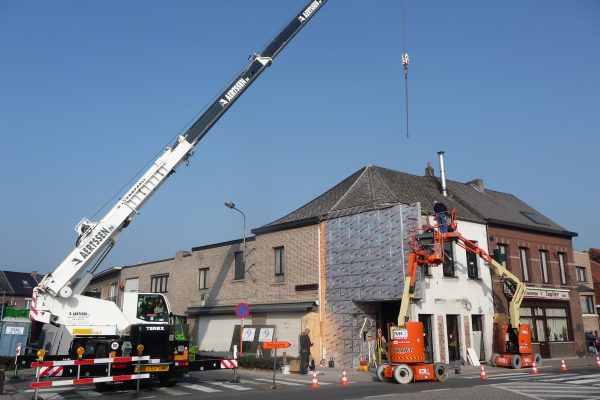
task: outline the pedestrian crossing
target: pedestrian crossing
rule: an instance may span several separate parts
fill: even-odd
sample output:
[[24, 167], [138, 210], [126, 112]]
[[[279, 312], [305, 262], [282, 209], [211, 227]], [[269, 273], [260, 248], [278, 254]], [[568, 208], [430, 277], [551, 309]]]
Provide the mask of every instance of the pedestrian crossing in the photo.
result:
[[596, 399], [600, 399], [600, 388], [597, 384], [592, 386], [583, 384], [579, 385], [575, 385], [566, 383], [552, 383], [541, 381], [536, 381], [532, 382], [519, 382], [496, 384], [492, 386], [512, 393], [538, 400], [546, 400], [567, 399], [571, 400], [584, 399], [589, 400]]
[[[228, 381], [221, 381], [213, 380], [209, 381], [187, 382], [182, 382], [173, 387], [146, 387], [141, 389], [139, 399], [163, 398], [169, 396], [178, 396], [198, 394], [198, 392], [210, 394], [228, 392], [241, 392], [256, 389], [263, 385], [273, 383], [272, 379], [260, 378], [241, 379], [239, 383], [232, 383]], [[88, 386], [84, 387], [46, 388], [39, 389], [39, 397], [44, 400], [82, 399], [83, 398], [87, 399], [94, 398], [98, 396], [131, 392], [131, 390], [113, 390], [103, 393], [99, 393], [92, 387]], [[311, 380], [277, 378], [275, 382], [280, 386], [293, 387], [311, 387]], [[319, 382], [319, 385], [330, 385], [333, 383], [327, 382]], [[33, 393], [35, 389], [28, 389], [24, 392]]]
[[[575, 385], [592, 385], [600, 388], [600, 373], [588, 374], [579, 374], [562, 372], [533, 374], [530, 372], [516, 372], [511, 373], [487, 374], [487, 380], [507, 380], [513, 382], [521, 381], [530, 382], [564, 383]], [[462, 379], [473, 379], [480, 378], [479, 376], [466, 376]]]

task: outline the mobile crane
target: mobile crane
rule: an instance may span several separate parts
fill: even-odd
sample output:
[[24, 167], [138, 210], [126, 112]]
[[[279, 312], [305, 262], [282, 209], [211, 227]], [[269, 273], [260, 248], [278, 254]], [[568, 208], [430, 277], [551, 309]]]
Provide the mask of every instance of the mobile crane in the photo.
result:
[[178, 364], [176, 355], [181, 353], [174, 345], [174, 323], [167, 298], [160, 293], [124, 293], [122, 310], [114, 302], [86, 296], [81, 294], [93, 277], [94, 273], [116, 243], [118, 236], [131, 222], [148, 200], [177, 168], [191, 157], [195, 146], [248, 88], [289, 42], [324, 5], [327, 0], [310, 0], [269, 44], [258, 54], [252, 55], [249, 62], [238, 75], [184, 134], [180, 135], [172, 146], [165, 149], [142, 176], [108, 212], [100, 221], [82, 219], [75, 228], [78, 238], [73, 249], [54, 271], [46, 275], [33, 292], [29, 318], [43, 324], [50, 324], [60, 327], [74, 337], [69, 356], [76, 357], [75, 350], [80, 346], [85, 349], [84, 358], [104, 357], [111, 353], [117, 355], [126, 355], [139, 344], [145, 345], [144, 354], [161, 359], [161, 365], [153, 365], [152, 371], [166, 384], [173, 383], [175, 373], [183, 371]]
[[509, 323], [504, 323], [500, 328], [503, 341], [501, 354], [493, 354], [491, 361], [494, 366], [499, 366], [517, 368], [541, 365], [542, 359], [540, 354], [532, 354], [531, 331], [528, 324], [521, 323], [519, 309], [525, 295], [526, 287], [522, 281], [477, 245], [463, 236], [457, 229], [456, 211], [451, 209], [446, 222], [448, 229], [441, 230], [436, 216], [434, 225], [421, 227], [413, 236], [413, 248], [409, 256], [397, 326], [390, 326], [390, 340], [388, 344], [388, 364], [379, 365], [376, 373], [380, 381], [393, 377], [396, 382], [406, 384], [412, 381], [424, 381], [428, 380], [445, 381], [449, 375], [446, 366], [441, 363], [426, 364], [423, 336], [423, 326], [421, 322], [407, 322], [408, 308], [414, 296], [417, 268], [431, 265], [438, 266], [445, 261], [444, 242], [453, 242], [467, 251], [477, 255], [487, 263], [512, 294], [509, 306]]

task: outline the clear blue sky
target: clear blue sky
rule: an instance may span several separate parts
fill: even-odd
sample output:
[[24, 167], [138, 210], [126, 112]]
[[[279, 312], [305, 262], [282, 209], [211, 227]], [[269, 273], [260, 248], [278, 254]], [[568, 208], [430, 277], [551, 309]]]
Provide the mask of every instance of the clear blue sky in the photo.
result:
[[[222, 204], [231, 199], [246, 213], [248, 230], [270, 222], [305, 204], [368, 163], [421, 176], [428, 160], [438, 171], [436, 151], [446, 150], [447, 178], [462, 182], [481, 177], [488, 188], [514, 194], [566, 228], [580, 234], [574, 241], [575, 251], [600, 246], [600, 224], [598, 220], [600, 123], [600, 2], [596, 1], [405, 1], [406, 38], [402, 34], [400, 0], [331, 0], [199, 144], [193, 158], [154, 196], [122, 236], [103, 267], [125, 265], [172, 257], [176, 251], [242, 237], [242, 217]], [[0, 269], [49, 272], [72, 250], [76, 237], [73, 227], [84, 217], [91, 217], [225, 87], [240, 70], [251, 53], [260, 51], [304, 4], [304, 0], [247, 2], [242, 0], [168, 1], [15, 1], [0, 2], [0, 111], [2, 200], [0, 210]], [[411, 57], [409, 84], [411, 138], [406, 139], [403, 76], [400, 58], [405, 46]]]

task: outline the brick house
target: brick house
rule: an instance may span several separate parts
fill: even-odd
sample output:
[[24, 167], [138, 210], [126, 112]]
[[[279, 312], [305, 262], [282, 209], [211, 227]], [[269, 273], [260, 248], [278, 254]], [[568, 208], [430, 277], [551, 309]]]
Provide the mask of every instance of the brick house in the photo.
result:
[[[483, 180], [477, 179], [466, 184], [450, 182], [449, 187], [456, 199], [467, 206], [482, 217], [487, 223], [490, 249], [496, 250], [506, 258], [503, 264], [527, 285], [527, 291], [521, 307], [521, 320], [530, 324], [532, 330], [533, 350], [541, 354], [543, 358], [569, 356], [585, 349], [582, 314], [574, 267], [572, 239], [576, 234], [565, 229], [513, 195], [484, 188]], [[502, 283], [495, 279], [494, 286], [495, 326], [494, 333], [498, 333], [499, 325], [504, 322], [501, 318], [508, 308], [507, 297]], [[499, 338], [495, 337], [494, 343], [499, 343]]]
[[35, 272], [28, 273], [11, 271], [0, 271], [0, 295], [5, 306], [9, 306], [19, 309], [29, 309], [31, 302], [31, 298], [33, 291], [33, 289], [43, 277]]
[[594, 283], [591, 269], [590, 260], [588, 252], [585, 251], [581, 252], [574, 252], [575, 276], [580, 299], [583, 321], [583, 326], [584, 332], [590, 332], [597, 336], [600, 331], [596, 301], [595, 300]]

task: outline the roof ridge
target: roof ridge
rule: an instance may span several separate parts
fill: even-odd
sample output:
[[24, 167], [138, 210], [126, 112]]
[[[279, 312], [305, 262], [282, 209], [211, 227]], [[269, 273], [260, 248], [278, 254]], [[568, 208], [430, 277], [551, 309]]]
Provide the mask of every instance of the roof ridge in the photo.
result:
[[[373, 172], [377, 173], [383, 183], [383, 184], [385, 188], [391, 196], [392, 199], [396, 197], [396, 195], [394, 191], [390, 188], [386, 179], [380, 175], [380, 171], [383, 170], [388, 170], [393, 172], [394, 171], [385, 168], [376, 166], [370, 165], [374, 170]], [[373, 193], [372, 193], [371, 194], [374, 201], [372, 202], [376, 205], [375, 199]], [[372, 185], [371, 186], [371, 192], [372, 192]]]
[[352, 189], [360, 180], [362, 176], [366, 173], [371, 165], [370, 164], [366, 166], [365, 166], [363, 171], [352, 184], [336, 202], [327, 212], [327, 213], [331, 213], [336, 207], [346, 196]]

